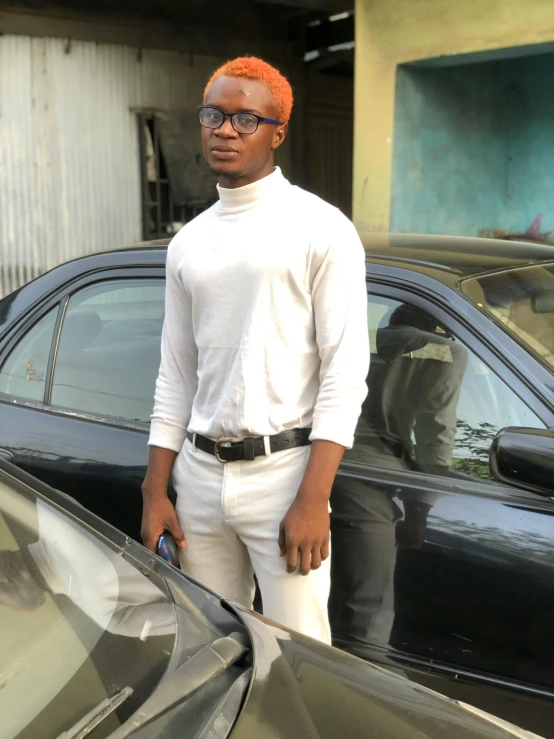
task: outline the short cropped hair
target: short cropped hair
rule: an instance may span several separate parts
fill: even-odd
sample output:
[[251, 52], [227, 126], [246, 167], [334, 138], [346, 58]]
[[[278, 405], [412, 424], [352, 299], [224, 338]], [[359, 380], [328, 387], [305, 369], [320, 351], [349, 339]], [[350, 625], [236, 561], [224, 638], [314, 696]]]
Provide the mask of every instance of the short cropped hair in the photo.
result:
[[204, 91], [204, 103], [209, 89], [215, 80], [223, 76], [242, 78], [264, 82], [270, 88], [279, 111], [279, 122], [285, 124], [289, 122], [293, 104], [293, 95], [291, 86], [287, 79], [276, 69], [266, 62], [256, 57], [239, 57], [224, 64], [216, 70], [210, 79]]

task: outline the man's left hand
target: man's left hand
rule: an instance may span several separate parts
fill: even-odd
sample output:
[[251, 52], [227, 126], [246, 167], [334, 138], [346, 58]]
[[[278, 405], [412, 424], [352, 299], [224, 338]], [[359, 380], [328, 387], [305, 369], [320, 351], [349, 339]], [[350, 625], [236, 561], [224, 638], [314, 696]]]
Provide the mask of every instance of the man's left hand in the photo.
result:
[[308, 575], [311, 570], [318, 569], [323, 561], [329, 556], [330, 524], [330, 518], [327, 500], [310, 501], [298, 496], [294, 501], [280, 524], [278, 541], [281, 557], [287, 556], [287, 572], [292, 573], [299, 569], [301, 575]]

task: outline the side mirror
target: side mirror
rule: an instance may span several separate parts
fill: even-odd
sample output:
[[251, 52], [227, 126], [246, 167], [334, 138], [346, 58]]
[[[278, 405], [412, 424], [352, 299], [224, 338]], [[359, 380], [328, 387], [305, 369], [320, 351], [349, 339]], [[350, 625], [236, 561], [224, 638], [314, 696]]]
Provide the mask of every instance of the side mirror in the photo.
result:
[[547, 496], [554, 496], [554, 431], [538, 429], [511, 427], [507, 427], [499, 432], [493, 441], [490, 453], [490, 470], [493, 478], [501, 482], [526, 489]]

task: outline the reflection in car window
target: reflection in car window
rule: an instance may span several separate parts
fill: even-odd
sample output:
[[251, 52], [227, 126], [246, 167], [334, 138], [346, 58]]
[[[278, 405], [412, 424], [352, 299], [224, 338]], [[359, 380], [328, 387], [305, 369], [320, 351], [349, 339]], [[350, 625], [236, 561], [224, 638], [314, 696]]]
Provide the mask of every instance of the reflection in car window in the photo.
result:
[[513, 269], [469, 279], [462, 282], [462, 290], [482, 310], [494, 318], [510, 333], [517, 339], [526, 345], [529, 350], [551, 368], [554, 366], [554, 265], [545, 264]]
[[56, 737], [105, 699], [128, 686], [134, 692], [117, 713], [106, 719], [105, 726], [109, 734], [126, 719], [155, 687], [169, 664], [176, 636], [175, 613], [172, 600], [119, 553], [51, 505], [36, 497], [25, 487], [0, 481], [0, 630], [4, 636], [0, 641], [0, 663], [2, 670], [2, 689], [0, 693], [0, 711], [3, 737]]
[[148, 421], [152, 411], [155, 381], [160, 361], [160, 343], [164, 312], [164, 282], [160, 280], [121, 280], [101, 283], [84, 289], [71, 297], [64, 320], [53, 377], [52, 405], [98, 415], [124, 418], [129, 420]]
[[500, 429], [511, 425], [538, 428], [546, 428], [542, 422], [494, 372], [429, 314], [408, 304], [377, 296], [369, 296], [368, 317], [372, 355], [368, 381], [369, 390], [357, 429], [355, 446], [345, 456], [357, 461], [438, 475], [462, 474], [490, 480], [488, 461], [491, 442]]
[[45, 383], [49, 356], [58, 310], [57, 305], [34, 325], [19, 342], [8, 357], [0, 370], [0, 393], [38, 402], [42, 402], [44, 397]]
[[[545, 428], [543, 423], [491, 369], [428, 313], [408, 304], [375, 295], [369, 297], [368, 309], [371, 355], [367, 395], [357, 429], [354, 448], [346, 452], [345, 458], [402, 472], [415, 472], [412, 484], [390, 484], [339, 473], [332, 489], [331, 535], [333, 544], [329, 614], [335, 646], [362, 651], [367, 644], [394, 648], [459, 664], [477, 665], [470, 653], [496, 656], [488, 638], [467, 654], [456, 651], [457, 632], [473, 640], [472, 623], [481, 625], [481, 620], [463, 614], [474, 609], [472, 571], [466, 564], [449, 570], [443, 563], [457, 561], [457, 553], [480, 547], [479, 571], [498, 573], [498, 560], [505, 558], [510, 576], [514, 566], [509, 557], [529, 532], [533, 515], [539, 534], [528, 545], [529, 550], [541, 542], [540, 558], [548, 543], [548, 526], [539, 514], [529, 514], [522, 524], [522, 514], [493, 501], [483, 506], [481, 498], [476, 504], [469, 494], [463, 504], [437, 492], [441, 489], [416, 478], [418, 474], [489, 480], [489, 448], [498, 430], [509, 425]], [[443, 529], [450, 525], [455, 510], [455, 538], [444, 535]], [[464, 590], [452, 574], [464, 571]]]

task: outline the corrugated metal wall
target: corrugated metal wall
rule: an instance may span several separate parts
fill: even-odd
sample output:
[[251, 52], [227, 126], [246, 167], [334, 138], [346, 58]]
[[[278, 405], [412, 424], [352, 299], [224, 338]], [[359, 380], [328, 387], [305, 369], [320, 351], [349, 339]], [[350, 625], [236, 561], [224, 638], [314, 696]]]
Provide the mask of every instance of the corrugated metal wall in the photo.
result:
[[193, 57], [173, 52], [143, 50], [140, 56], [135, 49], [122, 46], [16, 36], [0, 36], [0, 297], [61, 262], [78, 256], [127, 244], [140, 239], [142, 230], [140, 176], [136, 108], [176, 109], [200, 102], [204, 85], [215, 66], [224, 61], [215, 57]]

